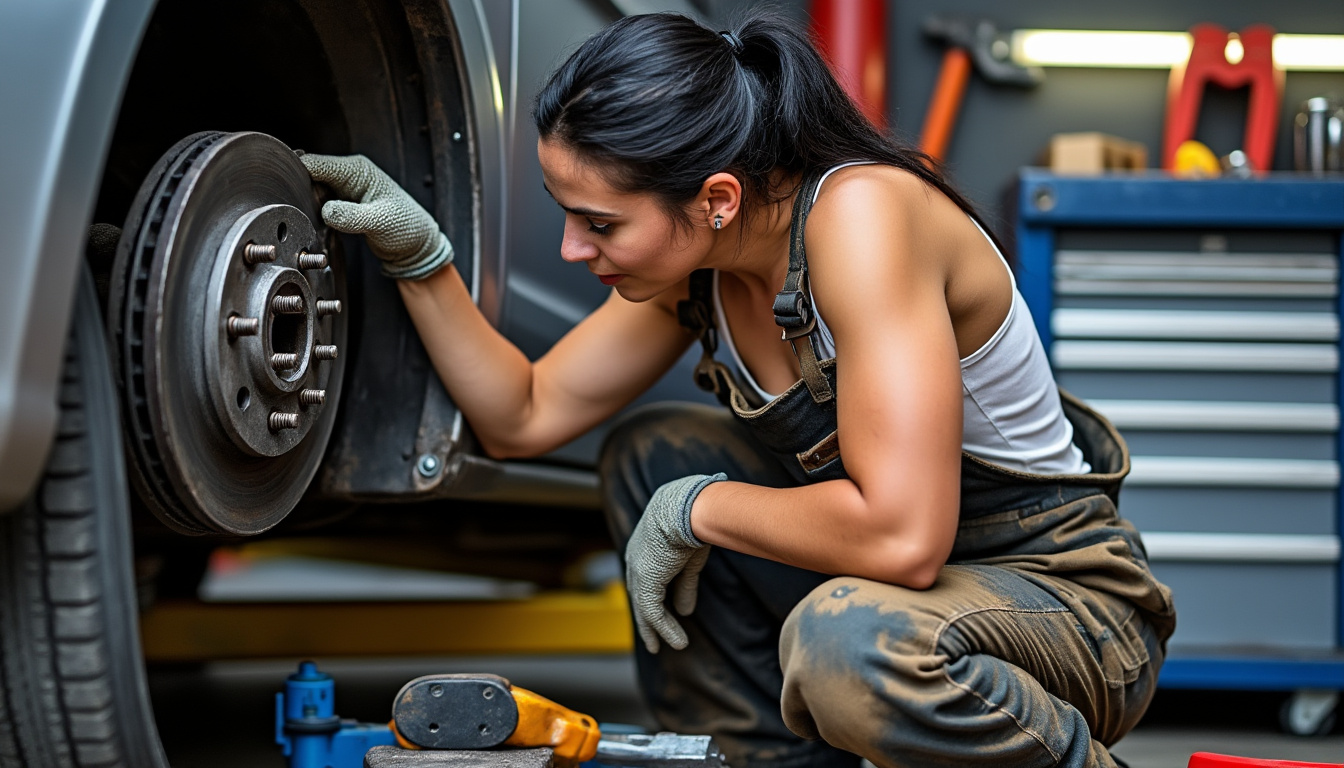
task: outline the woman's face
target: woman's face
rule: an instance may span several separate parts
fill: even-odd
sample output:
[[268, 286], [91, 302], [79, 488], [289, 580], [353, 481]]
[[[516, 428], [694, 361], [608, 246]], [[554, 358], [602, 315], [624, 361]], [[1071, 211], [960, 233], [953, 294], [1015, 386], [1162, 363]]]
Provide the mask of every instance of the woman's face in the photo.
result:
[[560, 142], [541, 139], [538, 144], [538, 153], [546, 189], [565, 212], [565, 224], [560, 256], [567, 261], [582, 263], [605, 285], [613, 286], [627, 300], [644, 301], [679, 283], [705, 260], [711, 241], [698, 226], [689, 232], [677, 227], [651, 193], [623, 193], [614, 189], [595, 168], [583, 162], [577, 154]]

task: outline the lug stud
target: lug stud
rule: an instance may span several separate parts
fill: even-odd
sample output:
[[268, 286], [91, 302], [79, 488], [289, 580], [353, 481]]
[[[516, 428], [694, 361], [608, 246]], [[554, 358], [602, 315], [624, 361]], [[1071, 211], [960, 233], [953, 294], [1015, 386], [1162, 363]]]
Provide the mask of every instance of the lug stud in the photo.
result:
[[326, 392], [321, 389], [304, 389], [299, 392], [299, 401], [301, 405], [308, 406], [320, 406], [324, 404]]
[[319, 317], [338, 314], [342, 312], [342, 302], [339, 300], [326, 300], [318, 299], [315, 304], [316, 312]]
[[273, 312], [281, 314], [300, 314], [304, 312], [304, 302], [302, 296], [278, 295], [272, 298], [271, 307]]
[[272, 368], [278, 371], [289, 370], [295, 368], [298, 364], [298, 354], [294, 353], [275, 353], [271, 356], [270, 361]]
[[328, 264], [328, 260], [326, 254], [320, 253], [313, 253], [301, 252], [298, 257], [298, 265], [299, 269], [308, 270], [318, 270], [326, 268]]
[[313, 356], [318, 360], [333, 360], [337, 359], [338, 353], [338, 349], [336, 345], [319, 345], [313, 346]]
[[257, 335], [259, 331], [259, 319], [242, 317], [235, 314], [228, 317], [226, 324], [227, 334], [232, 338]]
[[263, 262], [272, 262], [276, 260], [277, 256], [276, 246], [272, 245], [261, 245], [249, 242], [245, 245], [244, 252], [244, 260], [247, 264], [251, 265]]
[[268, 426], [271, 431], [276, 432], [287, 429], [298, 429], [300, 422], [300, 417], [298, 413], [274, 411], [268, 415]]

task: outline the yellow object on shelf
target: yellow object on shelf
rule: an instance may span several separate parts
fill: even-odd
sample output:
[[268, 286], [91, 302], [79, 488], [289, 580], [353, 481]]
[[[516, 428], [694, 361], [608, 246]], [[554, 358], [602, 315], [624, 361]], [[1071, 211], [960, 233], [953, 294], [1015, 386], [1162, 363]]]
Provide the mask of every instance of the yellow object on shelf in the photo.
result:
[[1179, 145], [1175, 153], [1172, 172], [1179, 178], [1212, 178], [1220, 176], [1222, 172], [1222, 167], [1217, 157], [1207, 146], [1200, 142], [1192, 140], [1187, 140]]

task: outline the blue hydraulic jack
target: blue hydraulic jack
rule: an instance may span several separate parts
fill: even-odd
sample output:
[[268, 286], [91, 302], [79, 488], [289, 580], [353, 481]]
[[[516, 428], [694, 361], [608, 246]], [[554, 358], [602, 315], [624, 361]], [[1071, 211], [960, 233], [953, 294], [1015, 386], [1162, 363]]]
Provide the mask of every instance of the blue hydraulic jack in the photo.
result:
[[319, 670], [313, 661], [303, 661], [297, 672], [287, 677], [284, 692], [276, 694], [276, 741], [289, 761], [290, 768], [363, 768], [365, 754], [374, 746], [397, 745], [396, 737], [389, 726], [341, 719], [335, 714], [334, 699], [335, 684], [331, 676]]

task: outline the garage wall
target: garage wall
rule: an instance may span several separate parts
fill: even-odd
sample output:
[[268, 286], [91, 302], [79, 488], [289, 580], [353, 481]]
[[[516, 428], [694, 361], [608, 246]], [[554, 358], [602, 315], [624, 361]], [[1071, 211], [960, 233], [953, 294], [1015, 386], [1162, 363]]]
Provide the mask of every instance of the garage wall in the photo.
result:
[[[1002, 213], [997, 204], [1019, 166], [1032, 163], [1053, 133], [1100, 130], [1147, 144], [1152, 163], [1160, 150], [1168, 72], [1153, 70], [1049, 69], [1044, 85], [1029, 91], [992, 87], [975, 77], [968, 87], [959, 122], [946, 158], [955, 181], [988, 214]], [[1025, 0], [1006, 3], [989, 0], [893, 0], [888, 3], [889, 122], [899, 134], [916, 141], [941, 60], [942, 49], [923, 39], [918, 29], [923, 19], [932, 14], [961, 14], [992, 19], [1001, 29], [1026, 28], [1184, 30], [1199, 22], [1213, 22], [1235, 31], [1253, 23], [1268, 23], [1280, 32], [1311, 34], [1344, 34], [1344, 7], [1336, 0], [1281, 0], [1271, 3], [1242, 0], [1128, 0], [1124, 2]], [[1275, 163], [1277, 169], [1291, 169], [1291, 119], [1304, 99], [1332, 92], [1344, 97], [1344, 73], [1296, 73], [1287, 75]], [[1211, 91], [1205, 99], [1198, 136], [1221, 155], [1239, 147], [1244, 121], [1245, 95]], [[754, 0], [708, 0], [713, 16], [720, 21]], [[774, 3], [802, 19], [808, 3], [804, 0]]]

